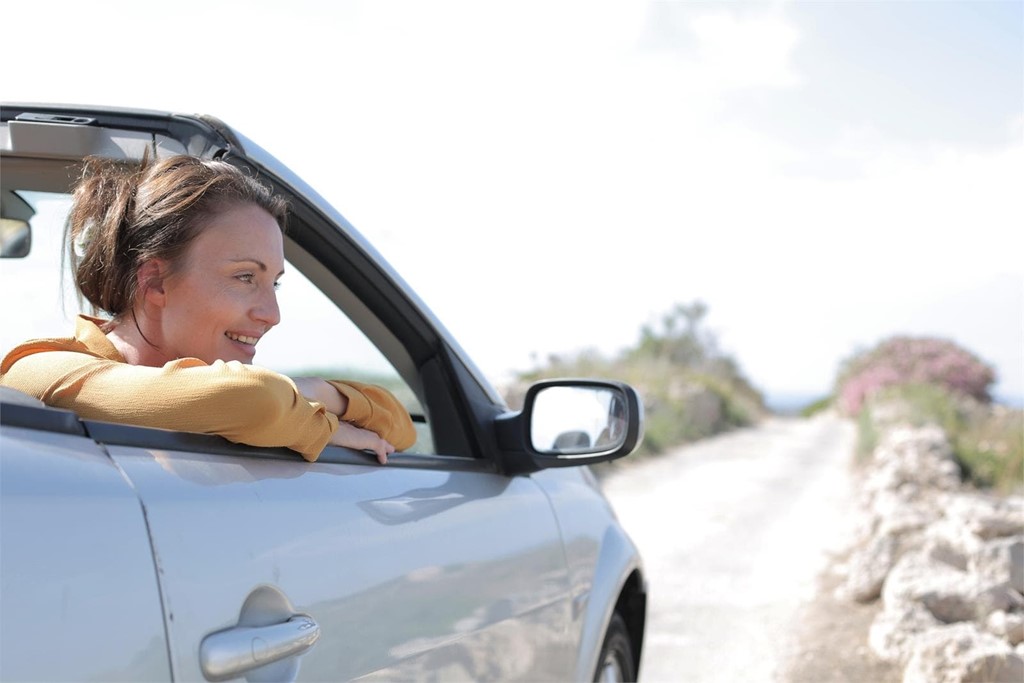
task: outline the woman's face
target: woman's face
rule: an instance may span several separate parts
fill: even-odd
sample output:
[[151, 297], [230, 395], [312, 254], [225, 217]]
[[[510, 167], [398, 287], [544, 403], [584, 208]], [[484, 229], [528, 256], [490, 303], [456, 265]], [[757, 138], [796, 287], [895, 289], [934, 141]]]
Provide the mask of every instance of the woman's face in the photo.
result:
[[269, 213], [254, 204], [232, 204], [208, 219], [200, 234], [190, 244], [176, 271], [164, 280], [161, 314], [161, 349], [170, 359], [192, 357], [211, 363], [217, 360], [251, 363], [259, 339], [281, 320], [275, 290], [284, 269], [283, 238], [279, 225]]

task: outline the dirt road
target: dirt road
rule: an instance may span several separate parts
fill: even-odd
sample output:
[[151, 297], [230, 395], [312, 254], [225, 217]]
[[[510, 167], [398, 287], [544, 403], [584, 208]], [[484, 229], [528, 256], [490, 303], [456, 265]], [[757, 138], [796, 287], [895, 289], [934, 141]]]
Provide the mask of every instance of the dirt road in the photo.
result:
[[779, 681], [782, 662], [792, 645], [798, 608], [815, 594], [815, 579], [830, 557], [848, 544], [853, 521], [849, 465], [856, 439], [852, 423], [824, 415], [813, 419], [773, 419], [758, 427], [721, 436], [616, 471], [604, 480], [604, 489], [643, 555], [650, 582], [647, 634], [641, 670], [641, 681], [702, 682]]

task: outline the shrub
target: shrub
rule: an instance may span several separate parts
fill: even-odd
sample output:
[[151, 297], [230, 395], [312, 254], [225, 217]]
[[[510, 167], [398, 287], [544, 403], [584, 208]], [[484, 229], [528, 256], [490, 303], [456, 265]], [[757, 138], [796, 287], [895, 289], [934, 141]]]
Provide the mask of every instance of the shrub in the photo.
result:
[[961, 430], [954, 439], [954, 450], [967, 478], [977, 486], [993, 488], [1001, 493], [1018, 493], [1024, 491], [1024, 410], [1007, 408], [1003, 406], [980, 406], [970, 411]]
[[949, 340], [927, 337], [897, 336], [884, 341], [872, 349], [858, 354], [844, 363], [837, 382], [836, 394], [839, 410], [848, 415], [855, 415], [859, 413], [866, 400], [887, 387], [910, 384], [934, 384], [954, 392], [986, 403], [990, 401], [989, 388], [994, 380], [994, 370], [973, 354]]
[[616, 358], [606, 358], [594, 350], [585, 350], [574, 355], [552, 355], [534, 370], [519, 374], [514, 385], [504, 390], [506, 400], [513, 406], [528, 384], [544, 378], [574, 376], [614, 379], [625, 382], [636, 388], [644, 400], [645, 434], [639, 453], [656, 453], [736, 427], [754, 423], [766, 413], [762, 394], [744, 377], [737, 361], [719, 350], [714, 334], [703, 327], [707, 307], [699, 301], [688, 305], [676, 305], [655, 324], [643, 326], [637, 345], [623, 350]]
[[1007, 493], [1024, 490], [1024, 411], [991, 405], [989, 389], [994, 380], [994, 370], [973, 354], [948, 340], [928, 337], [897, 336], [884, 341], [872, 349], [859, 353], [844, 363], [836, 383], [835, 400], [840, 412], [857, 418], [859, 435], [858, 454], [863, 457], [870, 454], [880, 434], [897, 422], [914, 425], [935, 424], [946, 432], [965, 479], [975, 486]]

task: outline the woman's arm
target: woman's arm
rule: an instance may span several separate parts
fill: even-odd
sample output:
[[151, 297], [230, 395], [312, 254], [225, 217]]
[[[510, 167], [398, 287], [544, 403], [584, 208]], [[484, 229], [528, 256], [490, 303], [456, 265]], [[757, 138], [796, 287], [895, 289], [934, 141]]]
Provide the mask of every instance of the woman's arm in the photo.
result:
[[362, 450], [370, 450], [377, 454], [378, 460], [384, 465], [390, 453], [410, 447], [416, 440], [415, 430], [407, 411], [391, 393], [380, 387], [362, 383], [301, 377], [292, 379], [301, 393], [309, 400], [319, 402], [330, 412], [339, 416], [339, 427], [332, 435], [330, 443]]
[[[383, 463], [392, 451], [410, 447], [417, 437], [407, 412], [389, 392], [371, 385], [303, 379], [301, 388], [288, 377], [260, 367], [219, 361], [210, 366], [195, 359], [181, 359], [160, 367], [136, 366], [74, 351], [47, 351], [5, 360], [0, 382], [40, 398], [49, 405], [73, 410], [83, 418], [193, 432], [217, 434], [235, 442], [256, 446], [288, 447], [313, 462], [328, 443], [374, 452]], [[348, 424], [339, 431], [339, 413]]]
[[183, 431], [217, 434], [235, 442], [255, 446], [286, 447], [301, 453], [306, 460], [315, 461], [337, 430], [338, 418], [323, 405], [307, 401], [289, 378], [269, 370], [236, 362], [207, 364], [195, 359], [181, 359], [159, 367], [137, 366], [72, 351], [49, 351], [25, 356], [4, 367], [1, 383], [36, 396], [49, 405], [74, 411], [83, 418]]
[[319, 402], [330, 412], [339, 416], [344, 414], [348, 406], [348, 400], [346, 396], [338, 391], [325, 380], [315, 377], [291, 377], [293, 381], [302, 395], [309, 400]]

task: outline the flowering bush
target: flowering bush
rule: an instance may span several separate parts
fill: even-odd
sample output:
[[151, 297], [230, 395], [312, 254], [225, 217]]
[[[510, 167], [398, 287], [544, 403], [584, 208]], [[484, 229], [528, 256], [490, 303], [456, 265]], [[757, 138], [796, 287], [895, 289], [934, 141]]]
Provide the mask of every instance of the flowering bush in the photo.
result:
[[865, 401], [886, 387], [913, 384], [926, 384], [937, 385], [956, 393], [972, 397], [983, 402], [990, 402], [989, 389], [995, 378], [992, 368], [971, 353], [951, 341], [937, 338], [898, 336], [881, 342], [874, 348], [856, 355], [845, 363], [837, 382], [836, 395], [839, 409], [846, 414], [853, 415], [859, 413]]

